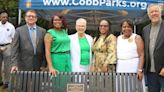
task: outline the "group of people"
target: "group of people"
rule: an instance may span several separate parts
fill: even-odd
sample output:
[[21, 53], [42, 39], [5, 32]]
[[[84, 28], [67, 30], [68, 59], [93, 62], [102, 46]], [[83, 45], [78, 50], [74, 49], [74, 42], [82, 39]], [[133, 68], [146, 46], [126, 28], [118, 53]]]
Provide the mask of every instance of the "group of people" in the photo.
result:
[[[52, 27], [47, 31], [43, 28], [36, 25], [37, 19], [37, 13], [33, 10], [28, 10], [25, 14], [25, 18], [26, 24], [22, 26], [15, 29], [13, 25], [7, 21], [8, 13], [1, 13], [0, 32], [0, 66], [3, 60], [4, 64], [5, 74], [5, 79], [3, 83], [7, 88], [9, 73], [15, 71], [19, 70], [28, 71], [39, 71], [41, 66], [42, 66], [43, 62], [47, 61], [47, 66], [50, 72], [53, 76], [57, 76], [57, 72], [106, 72], [129, 73], [137, 73], [138, 79], [143, 81], [144, 73], [146, 74], [148, 83], [148, 92], [160, 92], [160, 88], [164, 92], [164, 54], [161, 53], [164, 51], [164, 39], [163, 41], [164, 33], [164, 22], [161, 17], [162, 15], [162, 11], [159, 5], [153, 4], [148, 7], [147, 12], [150, 19], [151, 23], [143, 29], [142, 37], [134, 33], [133, 32], [134, 25], [132, 21], [126, 19], [121, 22], [121, 35], [117, 37], [111, 33], [111, 22], [104, 19], [100, 21], [98, 29], [98, 35], [94, 39], [89, 35], [85, 33], [87, 26], [87, 20], [83, 18], [77, 18], [75, 28], [77, 32], [75, 34], [69, 35], [67, 33], [67, 26], [66, 21], [64, 17], [58, 13], [55, 13], [52, 17], [51, 21]], [[0, 77], [0, 81], [2, 84], [1, 75]]]

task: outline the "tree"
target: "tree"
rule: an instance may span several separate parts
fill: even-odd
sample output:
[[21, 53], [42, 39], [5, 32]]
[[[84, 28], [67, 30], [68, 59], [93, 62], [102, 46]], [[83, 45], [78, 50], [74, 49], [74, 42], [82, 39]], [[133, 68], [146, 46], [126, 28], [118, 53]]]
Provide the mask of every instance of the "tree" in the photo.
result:
[[15, 19], [16, 20], [14, 24], [17, 25], [18, 13], [18, 4], [19, 0], [0, 0], [0, 13], [3, 12], [7, 12], [9, 16], [11, 19]]

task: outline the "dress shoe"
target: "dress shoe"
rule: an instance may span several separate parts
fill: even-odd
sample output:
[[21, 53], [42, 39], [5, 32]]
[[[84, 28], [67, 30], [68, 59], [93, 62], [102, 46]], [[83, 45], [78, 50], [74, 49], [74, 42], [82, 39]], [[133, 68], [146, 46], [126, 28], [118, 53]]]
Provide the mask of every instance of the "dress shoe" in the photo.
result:
[[8, 84], [4, 84], [2, 87], [2, 89], [4, 89], [8, 88]]
[[1, 87], [3, 84], [3, 82], [1, 82], [0, 85]]

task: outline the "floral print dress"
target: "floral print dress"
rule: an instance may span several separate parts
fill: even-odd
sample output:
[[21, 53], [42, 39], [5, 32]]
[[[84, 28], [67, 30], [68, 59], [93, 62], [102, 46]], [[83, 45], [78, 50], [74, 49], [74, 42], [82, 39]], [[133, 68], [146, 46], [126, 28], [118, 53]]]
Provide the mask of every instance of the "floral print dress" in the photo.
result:
[[108, 37], [107, 36], [105, 40], [105, 35], [101, 35], [97, 41], [95, 43], [95, 39], [94, 38], [94, 43], [92, 47], [93, 55], [92, 67], [94, 70], [92, 71], [97, 72], [101, 72], [102, 70], [103, 63], [104, 64], [108, 64], [109, 66], [108, 68], [109, 72], [115, 72], [116, 58], [116, 37], [112, 34], [111, 33]]

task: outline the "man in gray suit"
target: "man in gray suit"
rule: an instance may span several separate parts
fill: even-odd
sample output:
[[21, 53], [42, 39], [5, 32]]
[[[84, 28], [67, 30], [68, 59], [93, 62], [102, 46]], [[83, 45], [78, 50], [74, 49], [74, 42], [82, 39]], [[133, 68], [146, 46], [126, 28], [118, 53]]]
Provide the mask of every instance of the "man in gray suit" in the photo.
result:
[[46, 31], [46, 30], [36, 25], [37, 19], [37, 15], [35, 11], [33, 10], [28, 10], [25, 15], [25, 17], [26, 25], [24, 25], [20, 27], [17, 28], [16, 31], [12, 45], [12, 67], [11, 71], [19, 70], [28, 71], [39, 71], [42, 63], [43, 63], [45, 55], [44, 54], [44, 38]]

